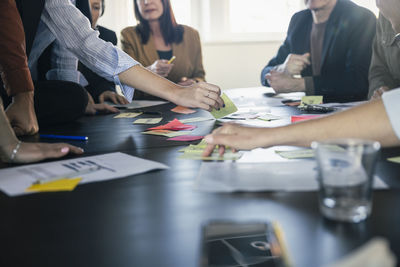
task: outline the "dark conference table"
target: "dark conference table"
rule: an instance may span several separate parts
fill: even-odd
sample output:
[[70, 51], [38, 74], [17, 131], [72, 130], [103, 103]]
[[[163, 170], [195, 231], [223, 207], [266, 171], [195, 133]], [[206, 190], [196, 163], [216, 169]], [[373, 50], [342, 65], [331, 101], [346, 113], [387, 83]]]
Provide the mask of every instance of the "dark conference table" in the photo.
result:
[[[71, 192], [48, 193], [34, 194], [11, 198], [0, 192], [0, 266], [97, 266], [173, 266], [192, 267], [197, 266], [201, 255], [201, 230], [203, 225], [212, 220], [257, 221], [278, 221], [282, 226], [291, 259], [295, 266], [321, 266], [332, 262], [376, 236], [388, 238], [395, 253], [400, 260], [400, 165], [388, 162], [387, 157], [400, 155], [400, 148], [382, 150], [376, 173], [391, 186], [389, 190], [375, 191], [373, 201], [373, 211], [371, 217], [359, 224], [337, 223], [323, 218], [318, 209], [317, 192], [205, 193], [192, 190], [193, 183], [202, 161], [180, 160], [178, 150], [189, 143], [166, 141], [164, 137], [143, 135], [139, 132], [149, 127], [145, 125], [132, 125], [133, 119], [113, 119], [113, 115], [85, 117], [71, 124], [49, 128], [42, 128], [41, 132], [46, 133], [90, 136], [87, 143], [71, 142], [84, 148], [87, 156], [118, 151], [167, 164], [171, 169], [151, 172], [121, 179], [82, 185]], [[179, 118], [188, 117], [170, 112], [174, 104], [167, 104], [150, 109], [163, 112], [163, 123], [175, 117]], [[199, 125], [194, 134], [208, 134], [214, 127], [214, 120], [192, 124]], [[296, 114], [297, 110], [282, 105], [271, 109], [274, 114]], [[254, 94], [248, 89], [242, 89], [243, 96], [249, 99], [268, 99], [256, 90]], [[205, 111], [200, 111], [190, 117], [205, 115]], [[31, 142], [39, 137], [30, 137]], [[1, 167], [10, 167], [2, 163]]]

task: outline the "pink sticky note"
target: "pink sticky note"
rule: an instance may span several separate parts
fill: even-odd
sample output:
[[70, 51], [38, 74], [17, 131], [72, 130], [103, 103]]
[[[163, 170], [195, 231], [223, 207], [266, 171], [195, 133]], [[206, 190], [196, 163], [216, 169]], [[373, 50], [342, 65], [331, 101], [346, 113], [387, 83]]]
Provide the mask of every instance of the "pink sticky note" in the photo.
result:
[[200, 140], [204, 138], [204, 136], [200, 136], [186, 135], [181, 135], [183, 136], [172, 137], [174, 138], [169, 138], [166, 140], [177, 141], [191, 141]]
[[188, 125], [181, 123], [178, 119], [174, 119], [174, 120], [164, 125], [159, 125], [161, 126], [153, 127], [146, 130], [192, 130], [196, 128], [197, 126], [192, 125]]
[[187, 108], [182, 106], [178, 106], [170, 110], [176, 113], [185, 114], [191, 114], [196, 112], [196, 111], [189, 108]]
[[323, 115], [297, 115], [295, 116], [291, 116], [291, 121], [292, 123], [300, 121], [307, 120], [315, 118], [322, 116]]

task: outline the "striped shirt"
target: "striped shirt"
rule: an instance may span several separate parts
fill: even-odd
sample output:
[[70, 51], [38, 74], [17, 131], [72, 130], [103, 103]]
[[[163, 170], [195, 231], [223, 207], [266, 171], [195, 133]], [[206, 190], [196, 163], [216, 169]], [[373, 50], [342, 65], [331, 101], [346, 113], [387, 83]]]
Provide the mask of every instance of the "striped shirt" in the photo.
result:
[[91, 28], [89, 20], [68, 0], [46, 0], [44, 8], [29, 58], [29, 67], [32, 73], [33, 79], [37, 78], [37, 62], [40, 56], [43, 52], [53, 41], [57, 40], [59, 44], [65, 48], [75, 56], [80, 61], [94, 72], [108, 80], [120, 85], [125, 97], [130, 101], [132, 100], [134, 89], [120, 82], [118, 75], [123, 72], [139, 63], [124, 52], [110, 43], [103, 41], [98, 37], [99, 33]]

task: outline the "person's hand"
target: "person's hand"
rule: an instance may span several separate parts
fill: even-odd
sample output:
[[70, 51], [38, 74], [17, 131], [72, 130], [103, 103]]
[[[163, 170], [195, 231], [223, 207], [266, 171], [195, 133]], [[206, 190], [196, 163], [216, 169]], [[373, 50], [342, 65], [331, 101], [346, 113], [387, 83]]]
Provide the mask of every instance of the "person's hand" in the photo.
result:
[[17, 145], [16, 141], [15, 143], [9, 145], [7, 153], [1, 155], [1, 157], [4, 162], [16, 163], [29, 163], [34, 162], [41, 161], [45, 159], [59, 158], [64, 156], [70, 153], [73, 154], [81, 154], [84, 152], [83, 149], [64, 143], [57, 143], [53, 144], [45, 143], [28, 143], [22, 142], [15, 156], [14, 160], [11, 161], [11, 157], [12, 151]]
[[86, 108], [85, 113], [87, 115], [93, 115], [109, 113], [117, 113], [120, 111], [116, 108], [111, 106], [104, 103], [99, 104], [95, 104], [93, 99], [91, 95], [88, 92], [88, 104]]
[[197, 82], [193, 79], [190, 79], [186, 77], [182, 77], [180, 81], [181, 82], [178, 82], [179, 85], [184, 86], [189, 86]]
[[396, 33], [400, 33], [400, 2], [397, 0], [376, 0], [376, 5], [381, 13], [386, 19], [390, 21], [393, 29]]
[[286, 74], [293, 76], [294, 75], [299, 75], [307, 66], [311, 64], [310, 59], [310, 53], [306, 53], [302, 55], [293, 54], [289, 54], [286, 59], [285, 62], [278, 67], [278, 71], [283, 72]]
[[17, 136], [28, 135], [33, 135], [37, 133], [39, 129], [38, 123], [34, 107], [34, 92], [26, 92], [24, 93], [20, 93], [14, 96], [12, 102], [6, 110], [6, 114], [11, 125], [14, 131]]
[[213, 131], [212, 134], [206, 136], [205, 140], [208, 144], [203, 153], [203, 156], [210, 156], [217, 145], [219, 146], [219, 153], [220, 155], [224, 154], [226, 146], [229, 146], [234, 152], [239, 149], [242, 150], [248, 150], [263, 146], [262, 142], [263, 134], [260, 132], [264, 129], [259, 128], [247, 127], [240, 126], [236, 124], [231, 123], [227, 123]]
[[174, 64], [168, 64], [168, 61], [166, 60], [156, 60], [151, 66], [147, 67], [149, 70], [163, 77], [167, 77], [172, 68], [173, 68]]
[[191, 108], [199, 108], [210, 111], [214, 109], [220, 110], [219, 109], [224, 106], [224, 102], [220, 96], [221, 92], [220, 88], [218, 86], [203, 82], [199, 82], [187, 87], [182, 87], [177, 90], [175, 95], [174, 93], [174, 98], [173, 102], [178, 105]]
[[265, 78], [268, 82], [271, 87], [277, 92], [275, 93], [285, 93], [294, 92], [305, 91], [305, 83], [303, 78], [293, 78], [292, 76], [276, 70], [271, 70], [270, 72], [266, 74]]
[[375, 100], [380, 99], [383, 93], [390, 90], [387, 86], [383, 86], [374, 91], [374, 93], [371, 98], [371, 100]]
[[100, 94], [99, 98], [99, 102], [102, 103], [103, 103], [107, 100], [108, 100], [115, 104], [129, 104], [129, 102], [125, 97], [118, 94], [114, 92], [110, 91], [106, 91], [101, 94]]

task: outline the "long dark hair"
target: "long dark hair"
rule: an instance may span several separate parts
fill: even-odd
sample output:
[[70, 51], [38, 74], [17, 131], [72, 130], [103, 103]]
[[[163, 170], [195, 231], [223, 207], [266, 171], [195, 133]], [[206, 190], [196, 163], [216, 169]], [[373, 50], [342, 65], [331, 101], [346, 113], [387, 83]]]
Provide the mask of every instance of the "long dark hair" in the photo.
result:
[[[170, 0], [161, 0], [163, 7], [163, 13], [159, 19], [161, 31], [164, 41], [166, 45], [173, 43], [178, 43], [182, 42], [183, 38], [183, 34], [184, 30], [182, 25], [178, 25], [175, 18], [170, 2]], [[143, 18], [140, 13], [138, 5], [136, 0], [134, 0], [134, 7], [136, 19], [138, 23], [136, 30], [141, 37], [142, 44], [146, 44], [149, 39], [151, 30], [148, 21]]]

